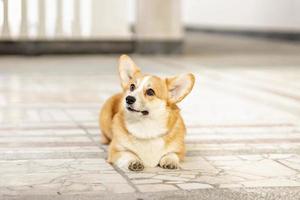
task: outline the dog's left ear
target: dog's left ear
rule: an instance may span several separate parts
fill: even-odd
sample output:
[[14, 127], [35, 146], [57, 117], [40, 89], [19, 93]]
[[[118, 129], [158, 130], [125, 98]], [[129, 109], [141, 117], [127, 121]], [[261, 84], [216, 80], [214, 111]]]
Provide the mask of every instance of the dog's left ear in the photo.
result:
[[119, 73], [121, 81], [121, 84], [123, 88], [125, 88], [130, 80], [131, 79], [138, 73], [140, 73], [140, 70], [129, 56], [125, 55], [121, 55], [119, 61]]
[[185, 75], [180, 75], [172, 78], [168, 78], [167, 80], [168, 94], [168, 101], [171, 103], [177, 103], [184, 99], [190, 92], [192, 90], [195, 80], [195, 78], [193, 74], [183, 74]]

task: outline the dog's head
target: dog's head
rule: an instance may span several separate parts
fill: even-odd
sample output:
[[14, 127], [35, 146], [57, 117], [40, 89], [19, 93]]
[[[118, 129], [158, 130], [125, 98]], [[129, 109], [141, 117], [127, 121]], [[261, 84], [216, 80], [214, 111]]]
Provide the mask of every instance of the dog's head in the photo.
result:
[[193, 87], [195, 78], [192, 74], [185, 74], [170, 78], [162, 78], [155, 76], [142, 74], [140, 70], [130, 57], [122, 55], [119, 61], [119, 73], [122, 87], [124, 91], [124, 97], [123, 104], [126, 114], [132, 116], [132, 118], [142, 118], [150, 116], [161, 115], [162, 111], [166, 111], [166, 107], [179, 102], [185, 98], [189, 94]]

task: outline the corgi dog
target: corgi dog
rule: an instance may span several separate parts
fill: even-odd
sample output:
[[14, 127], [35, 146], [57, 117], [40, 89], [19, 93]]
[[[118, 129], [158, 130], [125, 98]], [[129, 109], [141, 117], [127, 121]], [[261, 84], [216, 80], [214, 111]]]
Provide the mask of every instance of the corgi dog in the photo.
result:
[[180, 114], [180, 111], [176, 104], [181, 101], [189, 94], [193, 87], [196, 78], [191, 74], [187, 74], [169, 78], [161, 78], [153, 75], [143, 74], [131, 58], [126, 55], [122, 55], [119, 60], [119, 74], [121, 81], [123, 92], [110, 97], [104, 104], [100, 113], [101, 141], [104, 144], [109, 144], [108, 153], [108, 162], [121, 168], [125, 168], [134, 171], [140, 171], [147, 167], [155, 167], [157, 166], [168, 169], [175, 169], [180, 168], [180, 161], [182, 161], [185, 155], [185, 145], [184, 141], [186, 130], [184, 122]]

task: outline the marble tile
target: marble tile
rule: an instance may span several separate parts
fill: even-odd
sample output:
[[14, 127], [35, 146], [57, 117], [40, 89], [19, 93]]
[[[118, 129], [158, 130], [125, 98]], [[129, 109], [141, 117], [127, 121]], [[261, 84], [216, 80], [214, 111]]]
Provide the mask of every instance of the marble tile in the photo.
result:
[[280, 160], [279, 163], [281, 163], [290, 168], [295, 170], [296, 171], [300, 171], [300, 162], [296, 163], [298, 162], [293, 162], [286, 160]]
[[230, 161], [236, 160], [240, 160], [240, 155], [239, 157], [235, 156], [206, 156], [205, 158], [210, 161], [218, 160], [218, 161], [222, 160], [221, 161], [223, 160]]
[[241, 159], [250, 161], [254, 161], [252, 160], [256, 161], [259, 160], [257, 161], [264, 159], [264, 157], [260, 155], [239, 155], [238, 157]]
[[272, 178], [270, 179], [263, 180], [251, 181], [241, 182], [242, 185], [246, 187], [298, 187], [300, 186], [300, 182], [287, 179], [281, 178], [283, 179], [278, 178], [274, 178], [273, 180]]
[[135, 192], [135, 189], [131, 186], [126, 183], [105, 183], [104, 185], [107, 191], [107, 192], [116, 193], [130, 193]]
[[9, 154], [18, 154], [25, 153], [29, 154], [48, 153], [84, 153], [82, 152], [89, 153], [96, 153], [103, 152], [103, 150], [98, 147], [61, 147], [57, 146], [59, 147], [34, 147], [36, 148], [30, 147], [26, 148], [12, 147], [5, 147], [1, 148], [0, 146], [0, 153]]
[[172, 185], [162, 184], [146, 184], [144, 185], [137, 185], [137, 188], [142, 192], [156, 192], [167, 191], [171, 191], [178, 190], [178, 188]]
[[73, 119], [77, 121], [93, 121], [93, 120], [97, 119], [98, 116], [93, 114], [89, 111], [85, 109], [67, 109], [66, 112], [71, 116], [72, 116]]
[[188, 178], [184, 178], [175, 176], [167, 175], [157, 175], [152, 178], [155, 179], [156, 179], [168, 181], [186, 181], [190, 180]]
[[293, 156], [293, 154], [268, 154], [264, 155], [264, 157], [272, 159], [285, 159], [289, 158]]
[[135, 180], [130, 181], [135, 184], [148, 184], [157, 183], [161, 183], [162, 181], [163, 180], [153, 179], [139, 179]]
[[227, 175], [229, 175], [227, 176], [238, 177], [244, 180], [260, 180], [265, 179], [265, 177], [260, 175], [254, 175], [246, 172], [242, 172], [233, 170], [228, 170], [223, 173]]
[[228, 184], [234, 183], [238, 183], [245, 180], [246, 179], [237, 176], [229, 175], [210, 176], [207, 176], [203, 175], [205, 176], [200, 176], [197, 178], [192, 181], [194, 181], [198, 182], [205, 183], [213, 185]]
[[184, 163], [182, 163], [182, 169], [187, 170], [191, 170], [195, 169], [200, 170], [205, 173], [205, 172], [210, 173], [217, 173], [219, 170], [212, 165], [207, 161], [205, 160], [201, 157], [187, 157]]
[[92, 193], [96, 191], [110, 191], [114, 193], [126, 193], [135, 191], [120, 174], [115, 171], [112, 166], [108, 164], [102, 159], [74, 159], [65, 160], [61, 159], [59, 160], [48, 160], [16, 161], [12, 161], [8, 162], [4, 161], [0, 161], [1, 176], [0, 187], [7, 187], [18, 188], [23, 187], [22, 192], [41, 194], [45, 190], [51, 193], [57, 191], [68, 194], [71, 193], [77, 194], [83, 192], [88, 193]]
[[240, 188], [244, 186], [242, 184], [234, 183], [232, 184], [221, 184], [220, 183], [219, 188]]
[[[157, 73], [166, 76], [182, 73], [191, 72], [195, 74], [197, 80], [193, 91], [179, 106], [187, 128], [186, 143], [187, 155], [179, 170], [167, 170], [159, 168], [147, 168], [142, 172], [123, 171], [106, 163], [107, 146], [101, 145], [99, 140], [100, 134], [98, 122], [99, 110], [108, 97], [121, 90], [116, 72], [116, 56], [58, 57], [46, 57], [30, 59], [24, 58], [1, 58], [0, 81], [0, 195], [28, 195], [72, 195], [107, 195], [132, 193], [136, 192], [140, 195], [150, 192], [162, 194], [173, 191], [182, 192], [193, 190], [214, 190], [218, 188], [239, 188], [257, 188], [258, 193], [262, 187], [280, 187], [284, 188], [299, 187], [300, 177], [300, 158], [298, 151], [300, 147], [299, 82], [299, 68], [293, 65], [267, 66], [262, 65], [254, 66], [225, 65], [218, 63], [203, 65], [206, 56], [178, 56], [170, 58], [166, 56], [153, 57], [134, 55], [145, 71]], [[236, 55], [231, 63], [236, 62]]]
[[297, 172], [289, 168], [274, 161], [270, 160], [264, 160], [260, 161], [255, 161], [247, 163], [244, 163], [240, 165], [233, 167], [232, 170], [238, 171], [244, 173], [260, 176], [269, 177], [277, 177], [284, 176], [295, 175]]
[[184, 190], [188, 190], [201, 189], [213, 188], [212, 186], [208, 184], [194, 183], [187, 183], [183, 184], [177, 184], [177, 186]]
[[182, 174], [182, 173], [178, 176], [182, 178], [192, 179], [196, 177], [195, 175], [191, 174]]

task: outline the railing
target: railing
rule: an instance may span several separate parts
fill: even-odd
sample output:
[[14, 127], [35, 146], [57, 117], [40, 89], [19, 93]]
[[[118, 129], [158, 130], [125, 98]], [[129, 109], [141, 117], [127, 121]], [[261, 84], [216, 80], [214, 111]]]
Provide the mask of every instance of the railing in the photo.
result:
[[134, 3], [133, 0], [0, 0], [0, 40], [10, 41], [27, 40], [69, 40], [83, 40], [92, 39], [127, 40], [132, 37], [132, 32], [130, 31], [129, 8]]
[[104, 53], [137, 52], [145, 53], [152, 52], [158, 53], [167, 52], [179, 52], [182, 45], [183, 32], [180, 17], [180, 0], [0, 0], [0, 54], [32, 54], [55, 53]]

